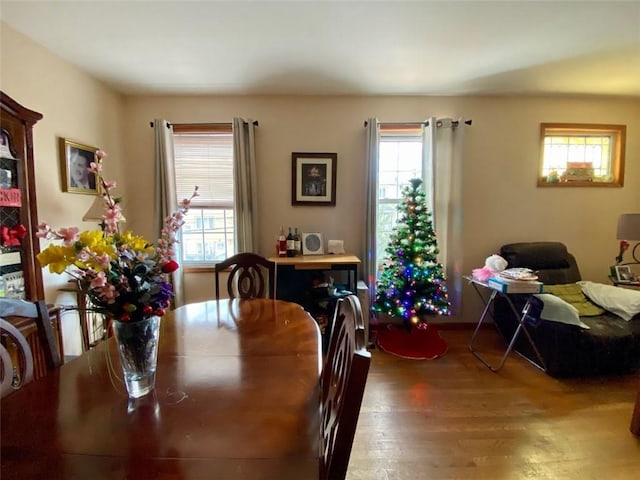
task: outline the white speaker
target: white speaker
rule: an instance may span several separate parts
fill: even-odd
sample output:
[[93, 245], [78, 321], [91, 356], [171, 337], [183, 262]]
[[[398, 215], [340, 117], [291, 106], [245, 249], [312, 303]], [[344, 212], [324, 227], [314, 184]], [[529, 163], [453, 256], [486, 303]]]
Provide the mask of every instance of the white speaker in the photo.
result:
[[303, 255], [319, 255], [324, 254], [323, 238], [321, 233], [302, 233], [302, 245]]

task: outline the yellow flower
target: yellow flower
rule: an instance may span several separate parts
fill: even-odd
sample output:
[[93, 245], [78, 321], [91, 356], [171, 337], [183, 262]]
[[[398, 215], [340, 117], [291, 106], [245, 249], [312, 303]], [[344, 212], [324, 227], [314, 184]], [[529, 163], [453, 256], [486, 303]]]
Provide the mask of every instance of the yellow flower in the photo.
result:
[[37, 255], [38, 260], [42, 266], [49, 266], [49, 271], [52, 273], [60, 274], [64, 272], [67, 267], [75, 263], [76, 258], [75, 253], [75, 248], [72, 246], [65, 246], [51, 245]]
[[77, 259], [74, 263], [77, 267], [84, 270], [88, 268], [92, 268], [98, 271], [103, 271], [104, 269], [99, 262], [99, 258], [105, 255], [112, 259], [117, 258], [117, 251], [114, 245], [112, 236], [104, 236], [101, 231], [92, 230], [90, 231], [84, 231], [80, 233], [77, 245], [78, 250], [84, 247], [91, 251], [91, 256], [84, 261]]
[[143, 237], [134, 235], [131, 231], [126, 231], [121, 234], [121, 238], [122, 244], [127, 245], [130, 250], [143, 253], [149, 254], [153, 254], [154, 250], [153, 246], [145, 239]]
[[90, 230], [88, 231], [82, 231], [79, 236], [79, 242], [84, 246], [88, 247], [92, 251], [100, 255], [107, 253], [111, 256], [115, 253], [111, 237], [105, 237], [101, 231], [95, 230]]

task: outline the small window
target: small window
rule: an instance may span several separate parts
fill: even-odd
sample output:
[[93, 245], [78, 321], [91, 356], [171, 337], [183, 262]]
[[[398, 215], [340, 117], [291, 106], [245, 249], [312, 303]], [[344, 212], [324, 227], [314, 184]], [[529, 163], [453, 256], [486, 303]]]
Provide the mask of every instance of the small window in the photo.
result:
[[176, 182], [178, 201], [189, 197], [195, 186], [199, 187], [199, 196], [193, 199], [190, 209], [180, 233], [182, 262], [186, 266], [199, 267], [210, 266], [234, 254], [233, 154], [233, 137], [231, 124], [215, 125], [174, 124], [174, 139]]
[[538, 186], [614, 186], [619, 187], [623, 186], [626, 125], [567, 124], [544, 123], [541, 126], [541, 163], [538, 181]]

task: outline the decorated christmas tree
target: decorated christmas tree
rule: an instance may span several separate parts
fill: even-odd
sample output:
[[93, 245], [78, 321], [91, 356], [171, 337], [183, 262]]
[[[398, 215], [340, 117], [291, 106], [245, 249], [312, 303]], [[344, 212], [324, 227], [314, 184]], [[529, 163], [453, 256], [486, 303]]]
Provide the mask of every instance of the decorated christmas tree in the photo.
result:
[[400, 215], [385, 251], [387, 255], [377, 286], [377, 293], [374, 305], [375, 311], [404, 319], [405, 325], [409, 328], [413, 325], [427, 323], [427, 316], [435, 314], [447, 315], [451, 312], [442, 265], [437, 261], [438, 245], [424, 191], [419, 187], [423, 182], [419, 179], [412, 179], [402, 192], [403, 199], [398, 208]]

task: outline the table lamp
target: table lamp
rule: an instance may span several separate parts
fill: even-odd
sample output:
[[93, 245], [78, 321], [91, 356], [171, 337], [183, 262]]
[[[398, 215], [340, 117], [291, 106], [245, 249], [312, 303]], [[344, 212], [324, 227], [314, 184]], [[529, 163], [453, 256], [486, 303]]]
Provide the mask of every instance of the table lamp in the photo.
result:
[[95, 196], [95, 198], [91, 206], [87, 211], [82, 218], [83, 221], [95, 221], [99, 222], [100, 229], [104, 230], [105, 223], [103, 218], [105, 207], [104, 199], [101, 195]]
[[104, 212], [104, 202], [101, 196], [96, 196], [91, 206], [87, 211], [82, 218], [83, 221], [102, 221], [102, 216]]
[[637, 251], [640, 244], [640, 213], [628, 213], [619, 215], [617, 230], [617, 239], [623, 241], [621, 240], [633, 241], [637, 242], [633, 248], [632, 253], [633, 262], [628, 262], [631, 263], [640, 264], [640, 260], [637, 256]]

